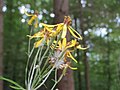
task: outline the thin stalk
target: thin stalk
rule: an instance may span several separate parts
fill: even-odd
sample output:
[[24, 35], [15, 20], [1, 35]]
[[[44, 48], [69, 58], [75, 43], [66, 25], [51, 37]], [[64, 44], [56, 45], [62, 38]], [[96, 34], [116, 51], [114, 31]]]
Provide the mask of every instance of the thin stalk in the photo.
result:
[[[38, 69], [37, 67], [36, 72], [34, 78], [35, 80], [38, 75], [39, 75], [40, 69], [40, 65], [38, 64]], [[42, 52], [43, 50], [43, 46], [41, 46], [38, 59], [38, 62], [40, 61]], [[33, 79], [33, 81], [34, 81], [34, 80]]]
[[[50, 48], [49, 46], [48, 46], [45, 52], [41, 58], [41, 61], [40, 66], [41, 68], [41, 64], [45, 56], [48, 52]], [[47, 59], [41, 71], [42, 72], [46, 65], [48, 61], [48, 59]]]
[[37, 53], [33, 62], [33, 68], [31, 72], [32, 72], [32, 73], [28, 75], [32, 75], [31, 76], [29, 80], [29, 88], [31, 88], [32, 81], [34, 73], [36, 68], [35, 67], [37, 60], [38, 55], [40, 50], [40, 49], [39, 47]]
[[[57, 84], [57, 82], [58, 84], [64, 75], [64, 71], [65, 73], [66, 68], [65, 68], [62, 73], [59, 79], [57, 80], [59, 81], [55, 80], [55, 84], [53, 86], [51, 90], [53, 90]], [[57, 77], [57, 74], [56, 75]]]
[[55, 81], [57, 81], [57, 67], [55, 70]]
[[[31, 42], [31, 39], [29, 39], [28, 44], [28, 52], [27, 50], [28, 57], [26, 66], [25, 71], [25, 84], [27, 88], [27, 82], [28, 84], [27, 79], [28, 67], [29, 63], [30, 55], [29, 57], [30, 50], [31, 44], [30, 46]], [[31, 36], [33, 29], [33, 28], [31, 27], [30, 34]]]
[[48, 67], [49, 68], [42, 73], [40, 72], [38, 76], [36, 77], [36, 81], [33, 82], [33, 88], [35, 88], [42, 80], [42, 79], [46, 77], [48, 72], [52, 69], [50, 67], [52, 66]]
[[41, 59], [41, 55], [43, 50], [43, 46], [42, 45], [41, 50], [39, 56], [39, 65], [40, 67], [42, 62]]
[[50, 75], [54, 68], [54, 66], [48, 73], [46, 77], [41, 84], [36, 87], [35, 90], [42, 86], [46, 81]]

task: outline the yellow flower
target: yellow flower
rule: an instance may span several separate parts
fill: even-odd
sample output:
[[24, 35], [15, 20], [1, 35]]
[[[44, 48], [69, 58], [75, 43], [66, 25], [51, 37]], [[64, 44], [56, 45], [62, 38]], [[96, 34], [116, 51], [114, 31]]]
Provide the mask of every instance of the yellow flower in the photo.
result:
[[[61, 39], [63, 40], [58, 41], [58, 46], [57, 44], [56, 48], [54, 48], [55, 50], [55, 54], [52, 58], [51, 56], [50, 63], [58, 69], [62, 69], [67, 68], [65, 69], [69, 68], [74, 70], [78, 69], [70, 66], [70, 62], [69, 58], [72, 59], [76, 64], [77, 62], [77, 60], [73, 57], [74, 56], [70, 53], [74, 51], [74, 48], [79, 49], [80, 49], [84, 50], [88, 48], [82, 48], [81, 45], [80, 46], [76, 39], [72, 40], [68, 42], [67, 42], [66, 38]], [[54, 42], [55, 45], [57, 42], [55, 41]]]
[[39, 12], [35, 11], [35, 14], [28, 14], [25, 10], [25, 13], [26, 15], [31, 17], [29, 21], [28, 20], [28, 25], [32, 25], [33, 21], [35, 21], [34, 25], [36, 29], [38, 26], [38, 13]]
[[82, 39], [81, 35], [75, 30], [70, 26], [70, 25], [72, 21], [70, 17], [69, 16], [65, 16], [64, 20], [63, 24], [64, 23], [62, 31], [62, 36], [60, 37], [65, 38], [66, 37], [67, 31], [68, 29], [69, 31], [72, 35], [73, 36], [76, 38], [81, 39]]
[[36, 38], [40, 38], [40, 40], [36, 41], [34, 45], [35, 49], [36, 48], [42, 45], [44, 43], [42, 42], [47, 42], [47, 46], [50, 40], [50, 37], [52, 37], [52, 33], [45, 29], [45, 28], [39, 32], [36, 33], [32, 36], [27, 35], [31, 38], [29, 39]]
[[64, 24], [62, 23], [54, 25], [50, 25], [42, 23], [40, 24], [44, 26], [44, 29], [45, 27], [48, 31], [52, 31], [53, 33], [52, 32], [53, 36], [57, 36], [63, 27]]
[[81, 47], [81, 46], [77, 41], [76, 39], [72, 40], [68, 42], [67, 42], [66, 38], [63, 38], [62, 40], [58, 42], [58, 46], [57, 46], [59, 50], [65, 51], [67, 49], [71, 48], [75, 47], [73, 48], [84, 50], [88, 48], [89, 47], [85, 48]]
[[67, 50], [70, 48], [74, 46], [75, 46], [75, 45], [74, 41], [70, 41], [73, 43], [68, 42], [68, 44], [66, 38], [63, 38], [63, 40], [58, 42], [58, 46], [57, 47], [59, 48], [56, 48], [62, 52], [64, 52], [64, 59], [66, 60], [67, 57], [72, 59], [73, 60], [77, 63], [77, 61], [72, 55], [70, 52], [70, 50]]
[[58, 43], [58, 45], [56, 49], [61, 50], [59, 51], [64, 52], [64, 58], [66, 61], [66, 58], [71, 58], [73, 61], [77, 63], [77, 60], [72, 56], [71, 52], [74, 51], [74, 48], [79, 49], [80, 49], [84, 50], [88, 48], [82, 48], [81, 45], [80, 46], [76, 39], [74, 40], [70, 40], [72, 41], [67, 42], [66, 38], [63, 38], [61, 42], [60, 40]]
[[70, 26], [71, 22], [72, 22], [70, 17], [69, 16], [65, 16], [64, 21], [63, 23], [58, 24], [54, 25], [50, 25], [41, 23], [46, 29], [51, 30], [56, 29], [54, 31], [54, 35], [56, 35], [60, 33], [61, 31], [62, 33], [61, 38], [65, 38], [67, 33], [67, 31], [69, 31], [73, 37], [77, 38], [78, 39], [82, 39], [82, 36], [75, 30]]

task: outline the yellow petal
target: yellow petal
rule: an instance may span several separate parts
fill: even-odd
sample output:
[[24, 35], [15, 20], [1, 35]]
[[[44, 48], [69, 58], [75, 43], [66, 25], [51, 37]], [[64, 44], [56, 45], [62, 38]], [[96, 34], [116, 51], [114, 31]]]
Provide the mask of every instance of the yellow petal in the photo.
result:
[[81, 46], [81, 45], [76, 46], [77, 49], [85, 50], [89, 47], [83, 48]]
[[71, 59], [77, 63], [78, 63], [76, 59], [72, 56], [72, 55], [68, 50], [68, 55], [67, 56], [71, 58]]
[[38, 19], [36, 19], [35, 23], [34, 27], [35, 26], [36, 29], [38, 26]]
[[56, 32], [58, 33], [63, 29], [64, 23], [59, 23], [61, 24], [57, 24], [57, 27]]
[[67, 33], [67, 25], [64, 25], [63, 28], [62, 34], [61, 38], [65, 38]]
[[66, 49], [67, 48], [70, 48], [75, 46], [76, 44], [76, 40], [77, 39], [73, 40], [70, 42], [69, 43], [71, 44], [67, 45]]
[[62, 49], [65, 49], [66, 45], [66, 38], [63, 38], [62, 43]]
[[68, 66], [69, 68], [73, 70], [77, 70], [78, 69], [70, 66]]
[[32, 22], [38, 17], [35, 15], [34, 14], [28, 22], [29, 25], [32, 25]]
[[50, 28], [46, 26], [45, 25], [45, 29], [50, 32], [52, 32], [52, 28]]
[[24, 12], [27, 16], [34, 16], [32, 14], [28, 14], [25, 9]]
[[36, 33], [32, 36], [29, 35], [30, 39], [42, 37], [44, 37], [43, 32], [38, 32]]
[[70, 32], [74, 37], [82, 40], [82, 36], [75, 30], [70, 26], [68, 28]]
[[50, 25], [42, 23], [39, 23], [45, 27], [53, 28], [54, 27], [58, 25]]
[[49, 41], [51, 40], [47, 39], [47, 45], [49, 45]]
[[36, 42], [35, 41], [34, 47], [36, 48], [40, 46], [42, 44], [43, 38], [42, 39]]
[[61, 41], [58, 42], [59, 48], [60, 49], [62, 49], [62, 45]]

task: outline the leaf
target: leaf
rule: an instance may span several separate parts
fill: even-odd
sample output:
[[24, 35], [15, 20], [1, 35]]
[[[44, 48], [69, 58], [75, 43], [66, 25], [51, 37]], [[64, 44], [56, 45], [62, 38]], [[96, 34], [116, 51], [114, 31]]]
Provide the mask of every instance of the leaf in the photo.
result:
[[24, 90], [20, 88], [15, 86], [10, 85], [10, 87], [16, 90]]
[[0, 79], [8, 82], [15, 85], [20, 88], [22, 89], [20, 90], [26, 90], [24, 88], [14, 81], [1, 76], [0, 75]]

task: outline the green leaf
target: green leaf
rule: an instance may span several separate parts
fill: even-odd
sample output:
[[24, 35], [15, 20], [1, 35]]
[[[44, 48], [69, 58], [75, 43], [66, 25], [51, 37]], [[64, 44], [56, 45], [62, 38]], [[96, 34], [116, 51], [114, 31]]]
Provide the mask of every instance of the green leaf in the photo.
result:
[[[26, 90], [24, 88], [14, 81], [1, 76], [0, 75], [0, 80], [3, 80], [15, 85], [21, 89], [22, 90]], [[13, 87], [13, 86], [12, 85], [12, 87]], [[14, 86], [14, 88], [15, 88], [15, 87]]]
[[19, 87], [13, 86], [10, 85], [11, 88], [17, 90], [24, 90], [20, 88]]

